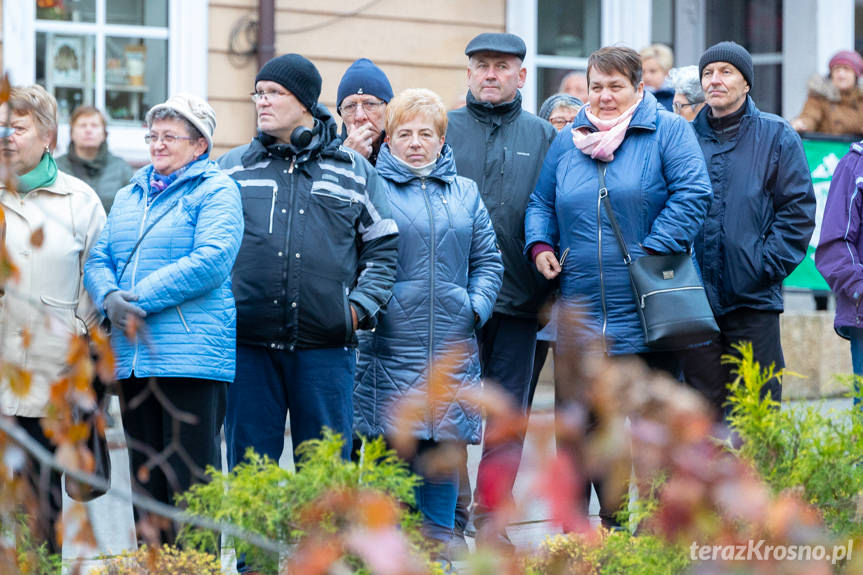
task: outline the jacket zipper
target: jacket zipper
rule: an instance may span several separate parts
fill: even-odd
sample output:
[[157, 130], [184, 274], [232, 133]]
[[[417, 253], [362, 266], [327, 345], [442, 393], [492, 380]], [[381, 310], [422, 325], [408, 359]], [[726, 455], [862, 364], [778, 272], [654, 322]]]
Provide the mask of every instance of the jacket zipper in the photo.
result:
[[269, 224], [268, 233], [272, 235], [273, 229], [273, 222], [274, 212], [276, 204], [277, 199], [278, 187], [275, 185], [272, 191], [271, 208], [269, 216]]
[[[287, 260], [285, 267], [286, 278], [282, 285], [286, 286], [282, 294], [283, 325], [287, 326], [288, 315], [290, 307], [288, 301], [292, 299], [292, 295], [288, 293], [287, 286], [291, 284], [290, 278], [291, 270], [291, 257], [292, 219], [296, 198], [294, 187], [294, 177], [289, 177], [290, 191], [288, 202], [288, 211], [286, 220], [285, 247], [284, 253]], [[295, 164], [295, 157], [292, 157], [287, 172], [289, 175], [293, 175]], [[298, 339], [298, 331], [299, 321], [298, 317], [299, 311], [295, 307], [297, 316], [295, 322], [295, 330], [294, 339]], [[293, 351], [295, 345], [291, 344], [288, 351]], [[291, 334], [288, 334], [289, 342], [292, 338]], [[299, 300], [299, 293], [296, 298], [295, 302]]]
[[181, 310], [179, 305], [175, 306], [177, 311], [179, 315], [179, 317], [187, 333], [187, 334], [191, 334], [190, 328], [189, 327]]
[[643, 309], [645, 306], [645, 299], [650, 296], [657, 294], [689, 290], [700, 290], [704, 288], [697, 286], [686, 286], [684, 287], [670, 288], [650, 291], [640, 296], [640, 307]]
[[[149, 211], [150, 204], [147, 200], [145, 191], [145, 209], [139, 228], [138, 239], [140, 239], [143, 232]], [[136, 284], [136, 275], [141, 251], [139, 248], [134, 255], [135, 259], [134, 264], [133, 262], [131, 285], [133, 289]], [[135, 337], [135, 351], [133, 356], [132, 369], [132, 376], [137, 368], [137, 363], [139, 347], [139, 338]]]
[[445, 187], [441, 193], [441, 197], [444, 208], [447, 214], [450, 229], [454, 228], [452, 215], [448, 206], [448, 202], [446, 196], [445, 197], [446, 191]]
[[608, 351], [606, 338], [607, 322], [607, 309], [605, 293], [602, 259], [602, 223], [601, 219], [602, 197], [602, 192], [598, 189], [597, 214], [598, 259], [601, 301], [602, 319], [602, 341], [603, 351], [606, 355]]
[[[428, 349], [429, 380], [427, 384], [429, 393], [432, 382], [430, 377], [434, 374], [433, 360], [434, 336], [434, 292], [435, 276], [434, 272], [435, 260], [435, 226], [433, 210], [426, 185], [425, 178], [421, 178], [421, 187], [429, 216], [430, 228], [431, 235], [430, 240], [430, 290], [429, 292], [432, 304], [429, 307], [429, 351]], [[434, 430], [436, 422], [436, 411], [434, 402], [430, 400], [431, 420], [431, 439], [435, 438]]]

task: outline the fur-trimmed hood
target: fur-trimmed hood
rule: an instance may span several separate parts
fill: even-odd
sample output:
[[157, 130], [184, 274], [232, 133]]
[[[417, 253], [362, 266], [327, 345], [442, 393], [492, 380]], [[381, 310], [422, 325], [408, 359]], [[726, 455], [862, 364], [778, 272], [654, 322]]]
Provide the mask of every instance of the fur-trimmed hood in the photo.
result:
[[[807, 83], [807, 87], [810, 95], [820, 96], [832, 102], [838, 102], [842, 99], [838, 90], [829, 78], [818, 74], [813, 74], [809, 79]], [[857, 87], [852, 93], [854, 97], [863, 97], [863, 77], [858, 77]]]

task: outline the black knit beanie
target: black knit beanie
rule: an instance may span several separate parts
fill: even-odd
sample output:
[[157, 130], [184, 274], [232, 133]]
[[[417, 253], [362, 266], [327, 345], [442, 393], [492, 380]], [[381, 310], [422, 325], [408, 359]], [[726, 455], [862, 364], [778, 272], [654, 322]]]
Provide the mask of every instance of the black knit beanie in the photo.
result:
[[272, 81], [279, 84], [289, 91], [311, 112], [314, 107], [320, 95], [322, 83], [321, 75], [313, 63], [306, 58], [298, 54], [291, 53], [275, 57], [265, 63], [256, 76], [255, 83], [262, 81]]
[[701, 57], [699, 63], [699, 76], [702, 77], [704, 68], [708, 65], [715, 62], [726, 62], [732, 65], [740, 71], [749, 86], [753, 87], [754, 71], [751, 55], [744, 47], [732, 41], [724, 41], [716, 44], [706, 50]]

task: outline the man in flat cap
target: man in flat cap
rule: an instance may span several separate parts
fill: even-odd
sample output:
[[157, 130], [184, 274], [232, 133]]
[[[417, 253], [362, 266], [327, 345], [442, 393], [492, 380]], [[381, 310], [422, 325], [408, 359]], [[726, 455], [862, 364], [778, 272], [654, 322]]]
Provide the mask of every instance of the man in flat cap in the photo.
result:
[[[732, 345], [741, 341], [751, 341], [755, 359], [765, 368], [773, 364], [777, 370], [785, 366], [781, 345], [779, 316], [783, 309], [782, 282], [804, 258], [814, 228], [815, 198], [807, 162], [800, 138], [785, 119], [758, 110], [750, 94], [755, 74], [752, 59], [746, 48], [727, 40], [708, 48], [700, 58], [699, 71], [707, 104], [692, 121], [705, 158], [713, 190], [713, 200], [701, 231], [695, 241], [695, 250], [701, 267], [705, 289], [720, 329], [720, 335], [708, 345], [691, 349], [680, 354], [685, 380], [705, 395], [720, 416], [726, 408], [727, 386], [732, 380], [731, 367], [721, 361], [724, 354], [737, 354]], [[778, 401], [781, 397], [779, 380], [773, 379], [763, 389]]]
[[337, 94], [337, 110], [343, 121], [342, 134], [343, 145], [358, 152], [375, 166], [379, 149], [385, 138], [384, 127], [387, 103], [393, 98], [392, 87], [385, 73], [369, 59], [361, 58], [352, 63], [343, 76], [339, 84]]
[[[510, 397], [516, 409], [526, 414], [529, 408], [528, 401], [537, 330], [537, 313], [547, 296], [548, 285], [524, 256], [524, 218], [527, 202], [535, 186], [545, 154], [556, 133], [551, 124], [522, 109], [520, 89], [524, 84], [527, 70], [522, 65], [526, 50], [524, 41], [514, 34], [482, 33], [468, 43], [465, 53], [468, 57], [466, 106], [450, 112], [446, 141], [453, 148], [458, 174], [476, 181], [493, 223], [505, 267], [503, 284], [491, 318], [479, 333], [480, 354], [484, 378], [502, 387]], [[494, 524], [491, 513], [504, 502], [487, 500], [484, 494], [499, 493], [509, 500], [521, 456], [523, 437], [516, 441], [485, 445], [478, 473], [474, 519], [478, 532], [478, 541], [512, 548], [503, 526]], [[462, 471], [462, 485], [456, 517], [456, 536], [461, 535], [468, 522], [467, 506], [470, 502], [470, 487], [465, 466]]]

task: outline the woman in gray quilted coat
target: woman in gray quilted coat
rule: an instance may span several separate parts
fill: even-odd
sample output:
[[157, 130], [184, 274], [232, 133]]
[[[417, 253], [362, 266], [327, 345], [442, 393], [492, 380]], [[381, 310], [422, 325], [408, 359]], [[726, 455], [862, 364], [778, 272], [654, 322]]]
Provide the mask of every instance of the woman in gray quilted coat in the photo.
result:
[[388, 198], [399, 229], [399, 259], [393, 295], [375, 330], [359, 333], [359, 357], [354, 394], [355, 432], [366, 436], [391, 435], [398, 419], [409, 422], [418, 446], [409, 461], [413, 471], [424, 479], [415, 496], [429, 538], [444, 544], [451, 539], [458, 488], [458, 469], [428, 464], [437, 450], [449, 443], [479, 443], [481, 439], [481, 412], [471, 397], [480, 391], [480, 367], [475, 332], [490, 316], [502, 281], [503, 267], [491, 221], [474, 181], [458, 176], [450, 147], [443, 142], [447, 124], [446, 108], [439, 97], [429, 90], [409, 89], [401, 93], [388, 104], [386, 123], [387, 141], [380, 150], [376, 168], [387, 184]]

